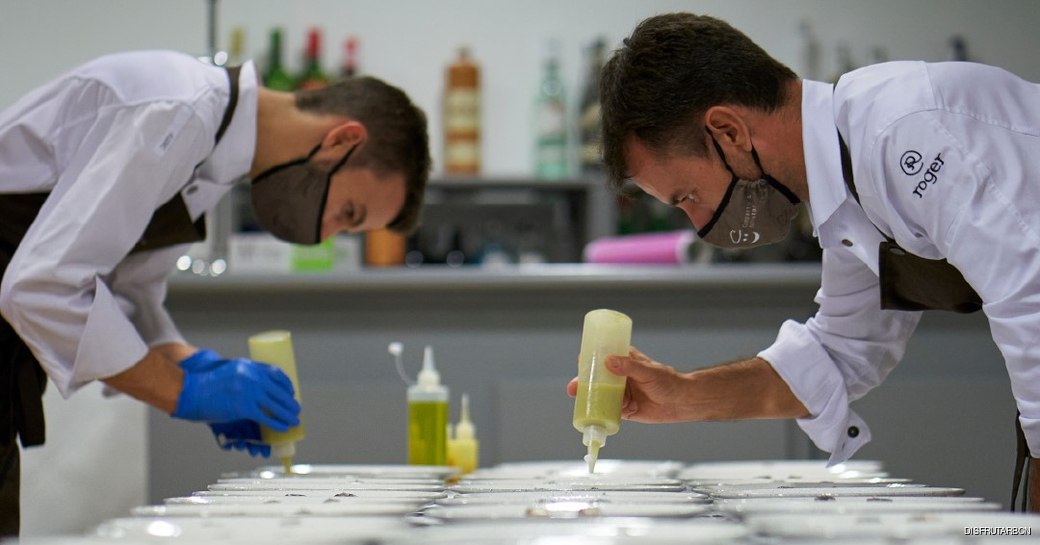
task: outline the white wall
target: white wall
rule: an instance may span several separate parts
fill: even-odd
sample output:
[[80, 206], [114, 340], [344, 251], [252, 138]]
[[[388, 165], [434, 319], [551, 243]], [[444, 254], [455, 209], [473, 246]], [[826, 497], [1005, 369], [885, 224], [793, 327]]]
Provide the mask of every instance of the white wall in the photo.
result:
[[[289, 61], [297, 61], [307, 27], [318, 23], [326, 34], [325, 64], [331, 71], [340, 61], [340, 41], [349, 34], [357, 34], [362, 40], [362, 70], [403, 87], [429, 114], [435, 161], [440, 163], [439, 112], [442, 72], [459, 45], [469, 45], [484, 69], [485, 173], [500, 175], [530, 173], [530, 110], [547, 38], [561, 39], [564, 71], [572, 97], [579, 91], [582, 48], [597, 35], [605, 35], [615, 46], [642, 18], [657, 13], [680, 10], [708, 13], [728, 20], [797, 71], [802, 72], [798, 23], [805, 18], [813, 24], [824, 48], [823, 75], [836, 70], [833, 52], [840, 39], [850, 42], [854, 56], [863, 63], [873, 46], [884, 45], [891, 59], [946, 60], [949, 35], [964, 34], [975, 59], [1007, 68], [1033, 81], [1040, 80], [1040, 35], [1034, 28], [1040, 20], [1040, 2], [1033, 0], [718, 0], [511, 0], [221, 0], [219, 7], [219, 45], [226, 46], [231, 26], [245, 25], [248, 50], [262, 60], [268, 29], [281, 24], [287, 31]], [[0, 0], [0, 109], [28, 90], [74, 65], [104, 53], [130, 49], [167, 48], [202, 54], [206, 52], [206, 0]], [[144, 494], [143, 457], [135, 445], [116, 441], [146, 434], [141, 411], [126, 407], [130, 401], [104, 402], [84, 396], [66, 403], [52, 393], [47, 399], [50, 447], [27, 451], [23, 479], [27, 533], [57, 533], [86, 528], [104, 518], [120, 515]], [[119, 481], [138, 490], [99, 504], [91, 490]], [[64, 488], [50, 489], [43, 486], [55, 467], [65, 471]], [[52, 506], [81, 504], [104, 505], [101, 511], [54, 510]], [[127, 465], [101, 462], [122, 451]], [[84, 422], [124, 423], [87, 430]], [[82, 463], [86, 452], [98, 457], [96, 462]]]

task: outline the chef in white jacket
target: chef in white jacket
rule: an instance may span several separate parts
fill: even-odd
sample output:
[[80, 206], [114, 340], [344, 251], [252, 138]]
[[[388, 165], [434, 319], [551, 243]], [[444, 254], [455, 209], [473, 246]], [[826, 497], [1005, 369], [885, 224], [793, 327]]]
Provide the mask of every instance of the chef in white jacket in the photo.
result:
[[923, 310], [984, 311], [1006, 364], [1020, 416], [1019, 474], [1028, 460], [1031, 508], [1040, 508], [1040, 289], [1040, 141], [1040, 87], [995, 67], [969, 63], [892, 62], [863, 68], [842, 76], [836, 85], [800, 79], [732, 26], [712, 17], [677, 12], [644, 20], [604, 67], [601, 83], [604, 159], [615, 186], [629, 179], [650, 195], [685, 212], [705, 242], [724, 248], [747, 248], [784, 240], [799, 203], [805, 203], [824, 254], [817, 314], [805, 322], [784, 322], [775, 343], [750, 359], [683, 374], [638, 352], [609, 361], [614, 372], [629, 377], [624, 412], [628, 419], [653, 422], [757, 418], [794, 418], [819, 448], [831, 453], [830, 463], [844, 462], [871, 438], [869, 427], [848, 405], [881, 383], [900, 360]]
[[105, 56], [87, 63], [34, 90], [0, 113], [0, 450], [0, 535], [18, 534], [18, 437], [24, 447], [44, 442], [44, 426], [40, 397], [48, 378], [65, 397], [95, 379], [176, 417], [209, 423], [223, 445], [265, 455], [269, 447], [259, 443], [257, 423], [283, 430], [298, 422], [298, 408], [289, 379], [274, 366], [197, 349], [181, 336], [164, 307], [165, 279], [191, 243], [205, 238], [203, 215], [240, 181], [249, 180], [257, 223], [278, 237], [291, 243], [314, 244], [338, 232], [383, 228], [407, 232], [415, 227], [430, 163], [425, 118], [402, 91], [374, 78], [354, 78], [317, 91], [285, 93], [264, 89], [252, 62], [230, 69], [207, 65], [184, 53], [145, 51]]

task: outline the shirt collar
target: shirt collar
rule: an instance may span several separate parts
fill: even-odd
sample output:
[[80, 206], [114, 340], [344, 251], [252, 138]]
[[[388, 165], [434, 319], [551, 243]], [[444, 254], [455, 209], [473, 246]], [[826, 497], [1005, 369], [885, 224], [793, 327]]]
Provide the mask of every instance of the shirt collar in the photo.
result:
[[808, 80], [802, 80], [802, 136], [812, 222], [816, 230], [833, 215], [840, 205], [851, 196], [845, 185], [842, 172], [838, 134], [834, 119], [834, 109], [833, 88], [832, 84]]

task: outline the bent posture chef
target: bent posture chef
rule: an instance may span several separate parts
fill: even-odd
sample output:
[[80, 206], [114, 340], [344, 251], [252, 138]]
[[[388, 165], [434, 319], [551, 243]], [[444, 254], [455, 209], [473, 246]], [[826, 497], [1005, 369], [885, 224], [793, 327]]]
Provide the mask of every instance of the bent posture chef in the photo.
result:
[[290, 380], [273, 365], [196, 349], [183, 338], [163, 306], [167, 276], [188, 245], [205, 237], [203, 216], [241, 179], [251, 179], [255, 215], [261, 226], [290, 243], [313, 244], [340, 231], [359, 231], [387, 226], [405, 233], [415, 227], [429, 165], [425, 118], [402, 91], [373, 78], [356, 78], [319, 90], [289, 94], [262, 88], [253, 62], [231, 69], [209, 66], [181, 53], [152, 51], [108, 55], [79, 67], [30, 93], [0, 115], [0, 362], [0, 536], [18, 533], [19, 453], [16, 438], [26, 447], [45, 441], [41, 395], [48, 378], [65, 397], [96, 379], [176, 417], [208, 423], [225, 445], [264, 455], [269, 447], [259, 444], [258, 423], [283, 431], [299, 421]]

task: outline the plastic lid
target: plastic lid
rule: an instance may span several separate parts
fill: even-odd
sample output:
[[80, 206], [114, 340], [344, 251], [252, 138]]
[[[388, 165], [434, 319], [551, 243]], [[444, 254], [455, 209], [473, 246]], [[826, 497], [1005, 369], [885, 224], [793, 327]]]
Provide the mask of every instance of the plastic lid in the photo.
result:
[[605, 446], [607, 437], [606, 429], [600, 426], [591, 425], [584, 428], [583, 433], [583, 444], [587, 446], [591, 447], [593, 443], [597, 444], [600, 447]]
[[455, 438], [458, 440], [475, 438], [475, 428], [470, 418], [469, 403], [468, 394], [462, 394], [462, 405], [460, 419], [458, 423], [455, 427]]
[[436, 370], [432, 346], [427, 345], [424, 350], [423, 368], [419, 373], [417, 379], [417, 384], [423, 388], [434, 388], [440, 386], [440, 376], [437, 370]]

